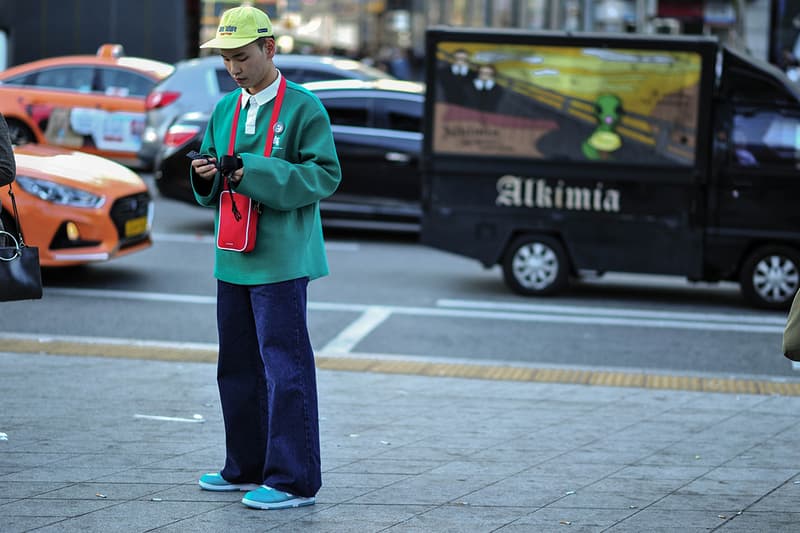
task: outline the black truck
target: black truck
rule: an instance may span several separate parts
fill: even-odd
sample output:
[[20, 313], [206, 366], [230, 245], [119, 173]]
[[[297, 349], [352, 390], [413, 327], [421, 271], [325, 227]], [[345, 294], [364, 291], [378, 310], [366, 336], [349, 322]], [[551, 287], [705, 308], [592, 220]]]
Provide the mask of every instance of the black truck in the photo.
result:
[[423, 214], [421, 236], [423, 244], [479, 260], [485, 266], [502, 265], [505, 282], [513, 291], [526, 295], [551, 295], [566, 287], [570, 279], [588, 273], [623, 272], [682, 276], [694, 281], [739, 281], [744, 296], [755, 306], [774, 309], [787, 308], [800, 283], [800, 90], [778, 69], [728, 48], [709, 37], [578, 34], [508, 30], [432, 28], [427, 33], [426, 98], [423, 155]]

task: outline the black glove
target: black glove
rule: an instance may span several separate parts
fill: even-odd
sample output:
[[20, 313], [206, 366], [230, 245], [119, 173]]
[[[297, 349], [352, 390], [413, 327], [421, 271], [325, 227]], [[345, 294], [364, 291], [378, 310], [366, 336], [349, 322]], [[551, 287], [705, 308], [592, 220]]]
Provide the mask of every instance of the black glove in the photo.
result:
[[229, 178], [238, 169], [242, 168], [243, 164], [241, 157], [237, 155], [236, 156], [230, 155], [223, 155], [220, 159], [219, 164], [219, 168], [221, 173], [224, 177]]

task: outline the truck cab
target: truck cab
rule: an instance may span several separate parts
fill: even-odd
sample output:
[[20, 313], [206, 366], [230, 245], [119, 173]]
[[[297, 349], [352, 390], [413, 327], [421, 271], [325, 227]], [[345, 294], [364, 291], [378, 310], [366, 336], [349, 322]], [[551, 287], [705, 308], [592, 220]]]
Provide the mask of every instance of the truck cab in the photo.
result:
[[800, 214], [790, 206], [800, 187], [796, 174], [800, 163], [800, 98], [794, 85], [777, 69], [744, 56], [707, 37], [574, 34], [504, 30], [432, 28], [427, 33], [426, 106], [423, 155], [423, 213], [421, 239], [427, 245], [477, 259], [485, 266], [501, 265], [506, 284], [519, 295], [555, 295], [583, 272], [622, 272], [677, 275], [698, 281], [738, 280], [747, 299], [757, 307], [786, 308], [800, 284]]

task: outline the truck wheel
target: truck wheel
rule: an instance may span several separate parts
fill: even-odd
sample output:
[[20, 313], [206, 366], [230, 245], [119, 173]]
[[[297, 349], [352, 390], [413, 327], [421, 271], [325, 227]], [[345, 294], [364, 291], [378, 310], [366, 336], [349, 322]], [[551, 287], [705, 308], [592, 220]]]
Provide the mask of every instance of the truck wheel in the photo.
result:
[[34, 134], [27, 125], [17, 120], [11, 119], [7, 119], [9, 134], [12, 144], [21, 146], [27, 144], [37, 142]]
[[796, 251], [784, 246], [767, 246], [758, 249], [749, 256], [743, 265], [740, 275], [740, 284], [742, 292], [746, 299], [756, 306], [769, 309], [785, 309], [789, 307], [795, 293], [800, 285], [800, 260]]
[[551, 237], [531, 235], [524, 235], [515, 239], [507, 249], [503, 262], [503, 273], [506, 284], [513, 291], [519, 294], [530, 296], [541, 296], [553, 294], [565, 288], [568, 282], [568, 263], [566, 254], [560, 243]]

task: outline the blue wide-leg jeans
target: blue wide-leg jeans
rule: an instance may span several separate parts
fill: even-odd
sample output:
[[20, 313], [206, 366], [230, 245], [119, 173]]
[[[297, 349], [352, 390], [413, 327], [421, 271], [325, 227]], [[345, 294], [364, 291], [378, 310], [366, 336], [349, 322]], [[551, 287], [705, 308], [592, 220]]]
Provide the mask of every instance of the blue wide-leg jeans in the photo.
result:
[[237, 285], [218, 281], [217, 294], [217, 312], [219, 340], [218, 382], [226, 436], [226, 460], [221, 476], [231, 483], [259, 483], [302, 497], [314, 497], [321, 485], [320, 451], [317, 392], [314, 357], [307, 329], [307, 277], [284, 282], [252, 286]]

